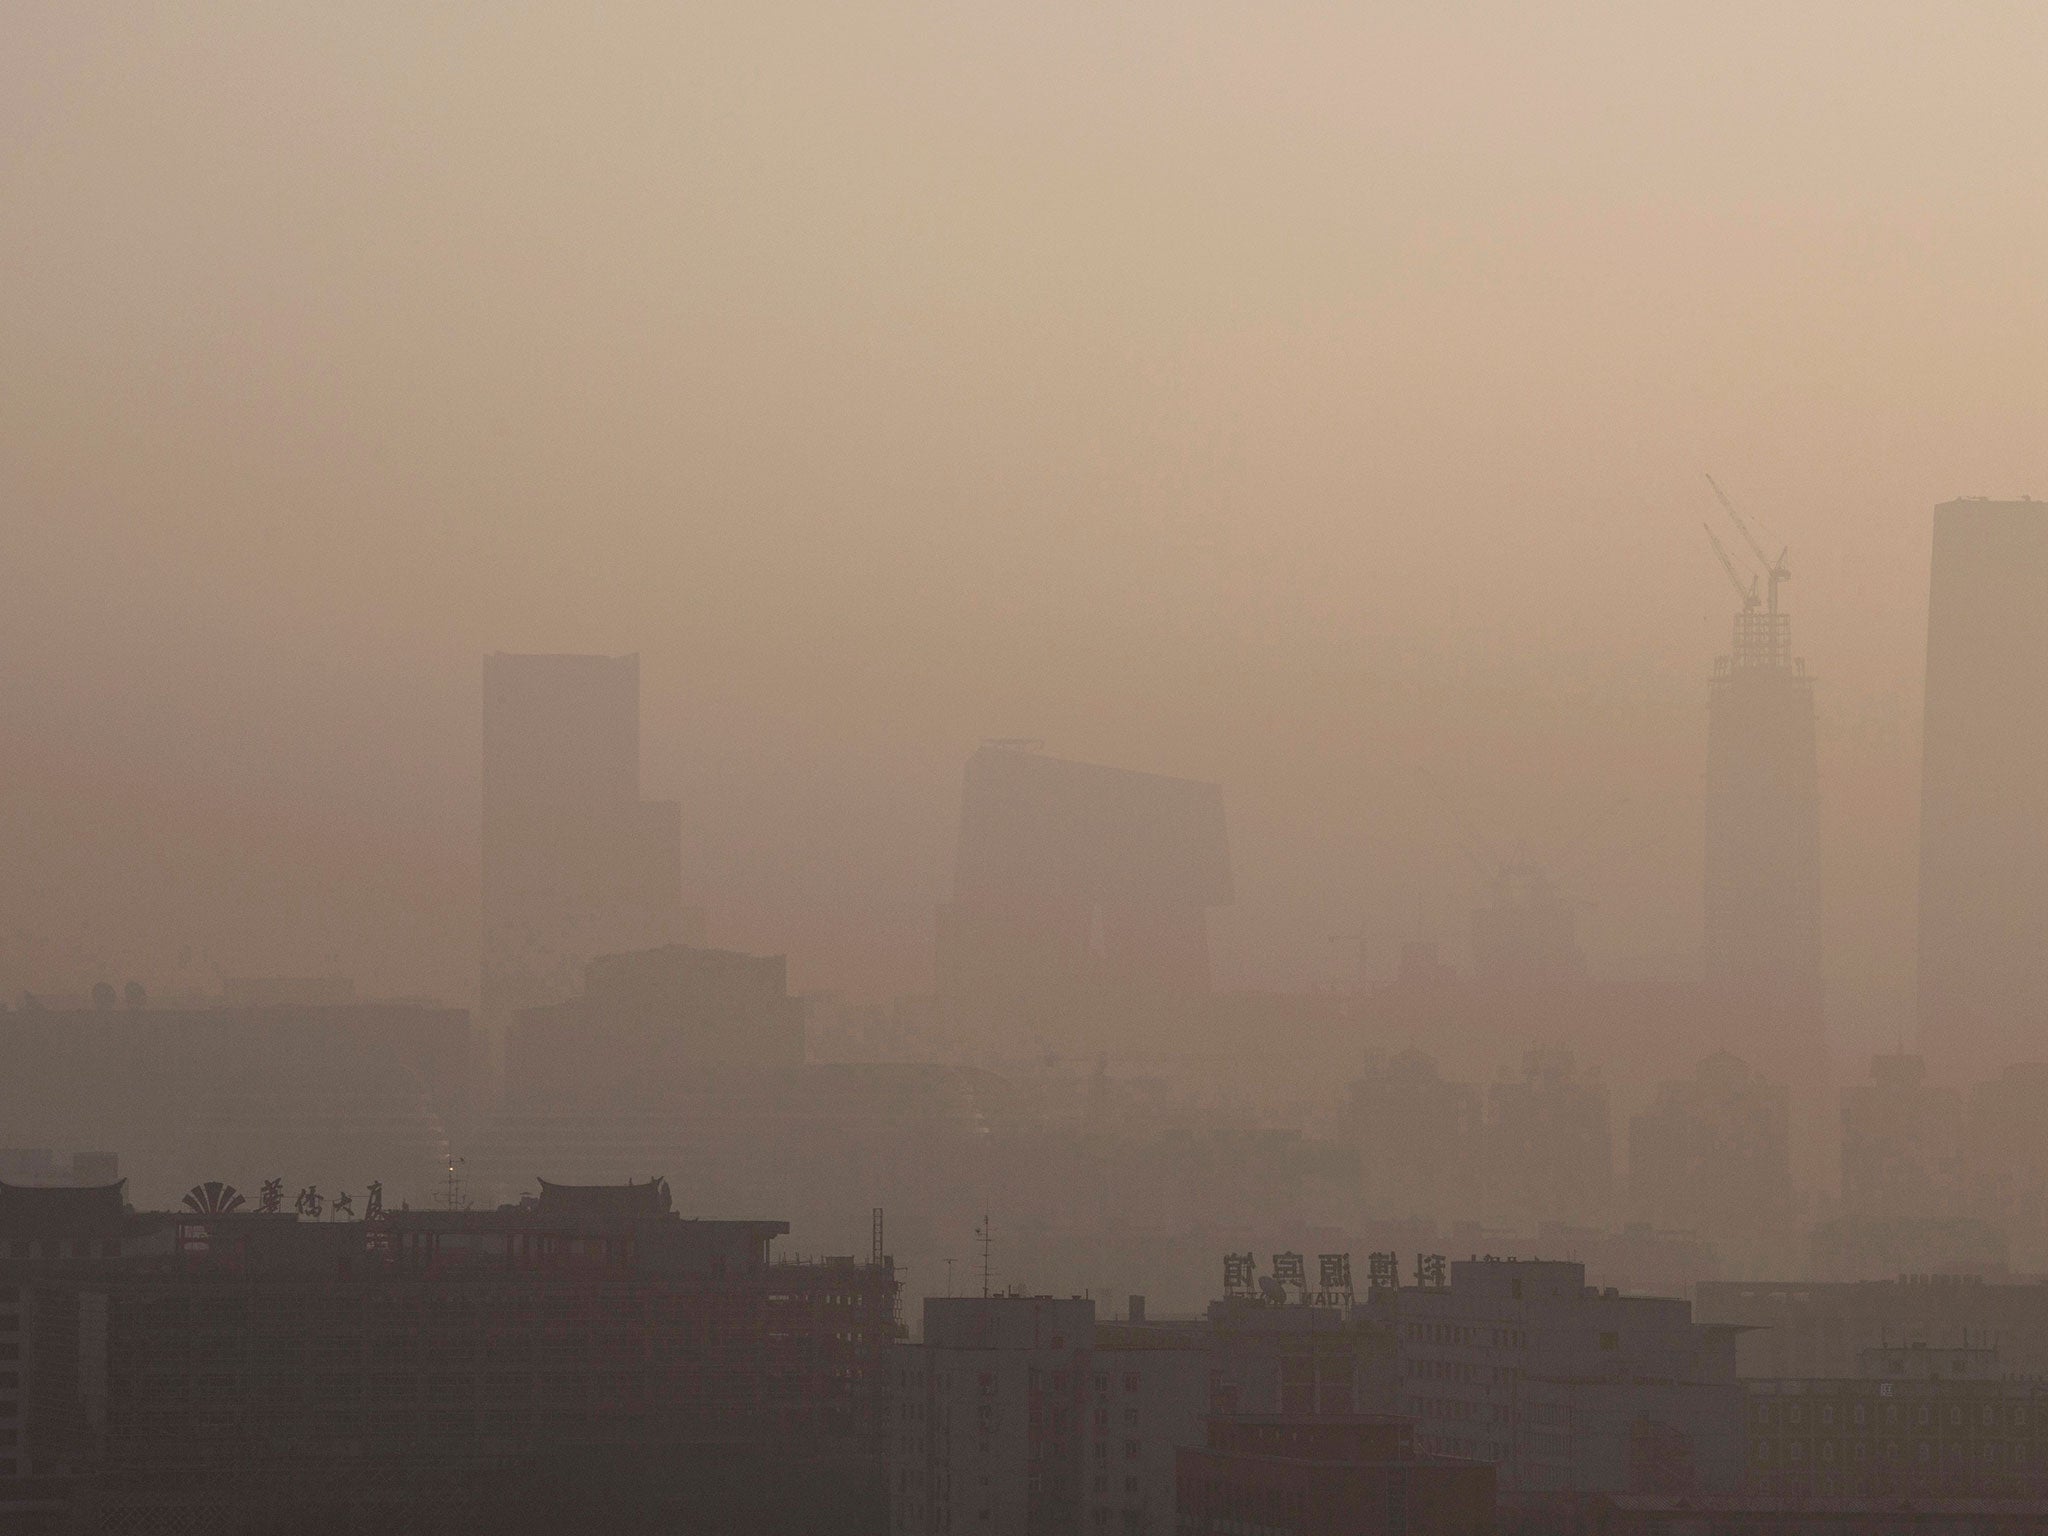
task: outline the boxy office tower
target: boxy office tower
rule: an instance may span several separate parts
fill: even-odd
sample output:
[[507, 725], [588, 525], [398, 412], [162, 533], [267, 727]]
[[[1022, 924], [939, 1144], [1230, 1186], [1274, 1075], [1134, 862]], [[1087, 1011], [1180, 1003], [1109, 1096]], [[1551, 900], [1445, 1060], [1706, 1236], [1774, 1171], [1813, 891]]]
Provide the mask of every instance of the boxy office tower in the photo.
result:
[[1231, 875], [1221, 790], [1219, 785], [1058, 759], [1022, 742], [990, 742], [975, 752], [966, 765], [953, 899], [939, 908], [936, 979], [941, 1003], [956, 1023], [1002, 1047], [1090, 1050], [1162, 1044], [1159, 1028], [1210, 990], [1206, 910], [1231, 900]]
[[492, 654], [484, 658], [482, 797], [482, 1017], [499, 1025], [518, 1009], [565, 1001], [580, 992], [585, 963], [599, 955], [697, 940], [696, 924], [681, 900], [680, 806], [640, 799], [639, 657]]
[[1990, 1075], [2008, 1063], [2048, 1056], [2048, 504], [1974, 499], [1946, 502], [1934, 511], [1924, 715], [1918, 945], [1918, 1018], [1922, 1051], [1941, 1075]]

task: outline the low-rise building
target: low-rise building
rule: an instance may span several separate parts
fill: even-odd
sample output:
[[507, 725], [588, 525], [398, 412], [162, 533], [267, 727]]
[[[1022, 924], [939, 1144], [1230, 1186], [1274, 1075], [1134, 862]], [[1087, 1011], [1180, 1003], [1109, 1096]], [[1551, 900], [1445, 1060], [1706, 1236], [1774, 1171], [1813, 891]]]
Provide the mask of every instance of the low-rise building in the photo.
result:
[[1000, 1536], [1047, 1532], [1169, 1533], [1174, 1530], [1175, 1451], [1198, 1438], [1209, 1387], [1201, 1338], [1195, 1330], [1097, 1323], [1092, 1300], [1012, 1296], [926, 1299], [922, 1341], [895, 1350], [896, 1400], [891, 1472], [892, 1527], [900, 1533], [985, 1532]]
[[1439, 1536], [1490, 1536], [1495, 1528], [1495, 1470], [1489, 1465], [1417, 1452], [1412, 1426], [1403, 1420], [1373, 1415], [1276, 1415], [1210, 1418], [1204, 1443], [1178, 1452], [1180, 1536], [1404, 1536], [1413, 1531]]
[[1741, 1480], [1743, 1397], [1735, 1372], [1733, 1330], [1698, 1325], [1684, 1300], [1624, 1295], [1586, 1285], [1584, 1266], [1574, 1262], [1478, 1258], [1448, 1264], [1445, 1284], [1379, 1289], [1369, 1294], [1368, 1314], [1393, 1326], [1399, 1386], [1394, 1410], [1416, 1422], [1418, 1447], [1433, 1454], [1474, 1458], [1499, 1467], [1502, 1488], [1618, 1491], [1733, 1491]]
[[1863, 1351], [1918, 1342], [1935, 1349], [1995, 1340], [2004, 1373], [2048, 1377], [2048, 1286], [2037, 1280], [1995, 1280], [1966, 1275], [1922, 1275], [1885, 1280], [1844, 1282], [1758, 1281], [1702, 1282], [1695, 1291], [1697, 1311], [1704, 1321], [1738, 1328], [1737, 1369], [1744, 1378], [1848, 1378], [1860, 1375]]
[[781, 1221], [684, 1221], [657, 1180], [606, 1189], [543, 1184], [537, 1198], [493, 1211], [387, 1211], [365, 1220], [311, 1220], [249, 1208], [230, 1188], [204, 1186], [183, 1213], [129, 1211], [121, 1189], [0, 1189], [0, 1340], [19, 1340], [12, 1442], [0, 1448], [0, 1503], [9, 1497], [8, 1471], [39, 1494], [61, 1489], [74, 1519], [97, 1531], [284, 1529], [313, 1511], [362, 1523], [451, 1521], [503, 1531], [558, 1530], [600, 1518], [609, 1531], [742, 1527], [751, 1531], [873, 1530], [886, 1518], [887, 1351], [893, 1337], [896, 1279], [889, 1261], [789, 1263], [772, 1256]]

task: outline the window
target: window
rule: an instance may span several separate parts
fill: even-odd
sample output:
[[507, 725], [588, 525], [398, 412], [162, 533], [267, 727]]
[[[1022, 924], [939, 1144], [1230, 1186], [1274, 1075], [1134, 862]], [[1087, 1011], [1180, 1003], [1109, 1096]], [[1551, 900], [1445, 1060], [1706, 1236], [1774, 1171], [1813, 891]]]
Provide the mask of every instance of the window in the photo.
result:
[[1126, 1460], [1137, 1460], [1141, 1453], [1141, 1446], [1139, 1441], [1134, 1439], [1126, 1439], [1124, 1443], [1124, 1456]]
[[1126, 1393], [1135, 1393], [1139, 1390], [1140, 1378], [1138, 1373], [1133, 1372], [1124, 1374], [1123, 1381], [1123, 1388]]

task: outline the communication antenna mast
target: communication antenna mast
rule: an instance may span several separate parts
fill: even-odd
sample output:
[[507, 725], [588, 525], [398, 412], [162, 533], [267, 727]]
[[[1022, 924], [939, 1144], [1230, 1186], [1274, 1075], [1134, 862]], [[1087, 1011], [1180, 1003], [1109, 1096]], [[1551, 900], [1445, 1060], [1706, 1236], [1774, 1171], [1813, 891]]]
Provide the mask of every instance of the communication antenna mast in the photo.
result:
[[993, 1237], [990, 1219], [985, 1210], [981, 1223], [975, 1230], [975, 1236], [980, 1249], [981, 1293], [984, 1300], [991, 1295]]
[[1789, 581], [1792, 575], [1786, 563], [1789, 546], [1782, 548], [1775, 561], [1768, 557], [1747, 523], [1735, 509], [1711, 474], [1706, 474], [1706, 480], [1721, 505], [1766, 573], [1768, 588], [1768, 612], [1773, 615], [1779, 612], [1778, 590], [1781, 583]]

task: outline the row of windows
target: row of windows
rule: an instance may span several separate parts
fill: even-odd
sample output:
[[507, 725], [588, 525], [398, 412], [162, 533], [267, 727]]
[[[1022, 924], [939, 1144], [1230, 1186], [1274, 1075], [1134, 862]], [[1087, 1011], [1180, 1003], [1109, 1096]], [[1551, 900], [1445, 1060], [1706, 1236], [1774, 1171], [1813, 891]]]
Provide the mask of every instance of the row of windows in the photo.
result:
[[[2023, 1430], [2029, 1427], [2028, 1408], [2023, 1405], [1982, 1404], [1978, 1405], [1921, 1403], [1904, 1405], [1895, 1402], [1881, 1405], [1881, 1422], [1887, 1427], [1899, 1427], [1909, 1422], [1916, 1428], [1929, 1428], [1941, 1421], [1954, 1430], [1969, 1427], [1988, 1429], [2002, 1427]], [[1833, 1428], [1840, 1422], [1861, 1428], [1872, 1422], [1872, 1405], [1858, 1403], [1841, 1405], [1761, 1402], [1753, 1407], [1753, 1423], [1768, 1427], [1782, 1423], [1800, 1429], [1810, 1422], [1824, 1429]], [[2048, 1422], [2037, 1426], [2048, 1430]]]
[[[1910, 1443], [1893, 1440], [1878, 1442], [1821, 1440], [1811, 1446], [1804, 1440], [1775, 1441], [1761, 1438], [1754, 1442], [1754, 1457], [1759, 1465], [1815, 1463], [1828, 1466], [1842, 1460], [1862, 1464], [1876, 1458], [1893, 1463], [1912, 1460], [1924, 1465], [1940, 1458], [1953, 1464], [1972, 1458], [1973, 1446], [1964, 1442], [1918, 1440]], [[1974, 1459], [1987, 1465], [2005, 1463], [2035, 1465], [2048, 1464], [2048, 1449], [2024, 1441], [2009, 1446], [1993, 1440], [1974, 1443]]]
[[95, 1256], [95, 1248], [99, 1257], [116, 1258], [120, 1257], [121, 1247], [119, 1241], [109, 1240], [96, 1244], [87, 1240], [74, 1240], [67, 1242], [48, 1240], [33, 1244], [27, 1241], [17, 1240], [10, 1243], [9, 1257], [16, 1260], [27, 1260], [32, 1258], [57, 1259], [68, 1257], [74, 1259], [89, 1259]]
[[[1474, 1326], [1446, 1323], [1412, 1322], [1407, 1325], [1406, 1336], [1410, 1341], [1452, 1346], [1478, 1345], [1481, 1330]], [[1518, 1328], [1494, 1327], [1486, 1330], [1490, 1348], [1526, 1348], [1526, 1332]]]

